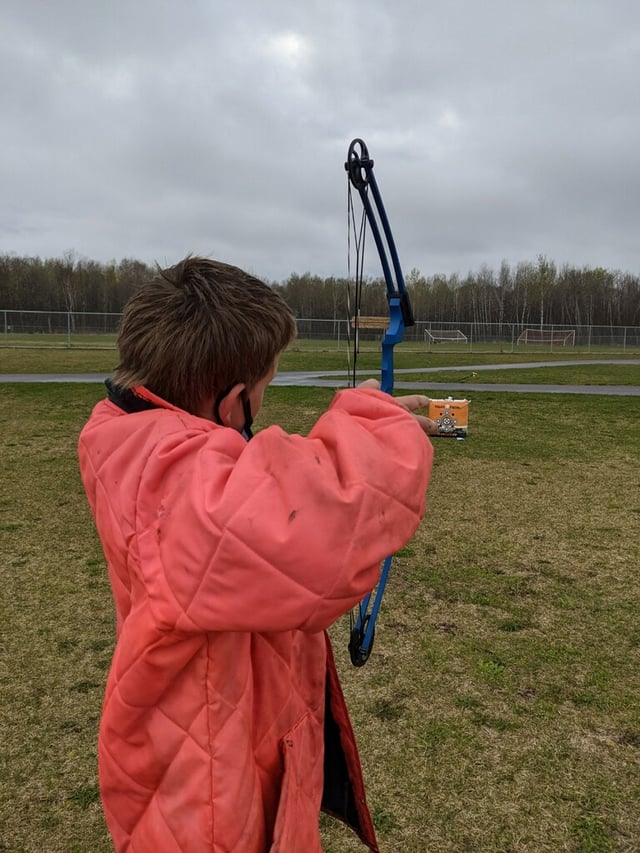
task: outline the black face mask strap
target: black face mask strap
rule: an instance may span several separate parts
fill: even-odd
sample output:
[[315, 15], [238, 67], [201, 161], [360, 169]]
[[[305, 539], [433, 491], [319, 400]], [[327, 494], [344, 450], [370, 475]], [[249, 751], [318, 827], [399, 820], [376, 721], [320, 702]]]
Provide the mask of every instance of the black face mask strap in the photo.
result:
[[[253, 418], [249, 399], [245, 389], [241, 394], [241, 399], [245, 420], [243, 428], [241, 432], [248, 442], [254, 436], [251, 428], [253, 423]], [[217, 395], [214, 404], [213, 414], [215, 422], [224, 427], [219, 410], [222, 401], [238, 383], [234, 383]]]
[[251, 440], [253, 437], [253, 433], [251, 428], [253, 423], [250, 401], [244, 389], [242, 392], [242, 402], [245, 419], [245, 421], [242, 433], [245, 437], [247, 441]]

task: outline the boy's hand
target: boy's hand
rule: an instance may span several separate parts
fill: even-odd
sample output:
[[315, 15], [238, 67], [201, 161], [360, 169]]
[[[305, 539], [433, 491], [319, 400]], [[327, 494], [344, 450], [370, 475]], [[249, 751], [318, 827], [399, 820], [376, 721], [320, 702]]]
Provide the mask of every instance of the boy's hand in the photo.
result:
[[[414, 394], [397, 397], [391, 397], [395, 402], [411, 414], [423, 430], [428, 435], [437, 435], [438, 429], [434, 421], [425, 416], [414, 413], [417, 409], [428, 408], [430, 400], [427, 396], [418, 394]], [[380, 389], [380, 382], [375, 379], [367, 379], [360, 383], [357, 387], [362, 388]]]

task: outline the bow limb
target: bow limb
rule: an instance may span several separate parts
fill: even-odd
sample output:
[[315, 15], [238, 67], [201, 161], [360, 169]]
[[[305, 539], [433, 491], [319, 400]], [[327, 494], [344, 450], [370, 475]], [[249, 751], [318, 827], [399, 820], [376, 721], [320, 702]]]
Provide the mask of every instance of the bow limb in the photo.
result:
[[[362, 139], [356, 138], [350, 144], [345, 165], [350, 183], [359, 193], [370, 229], [379, 255], [385, 281], [390, 314], [389, 324], [382, 342], [381, 389], [387, 393], [392, 394], [394, 382], [394, 347], [403, 340], [406, 327], [414, 325], [414, 319], [395, 244], [380, 192], [373, 172], [374, 162], [370, 159], [367, 147]], [[350, 657], [354, 666], [363, 666], [370, 656], [375, 634], [375, 625], [392, 561], [392, 555], [384, 560], [375, 596], [371, 593], [360, 602], [351, 630], [349, 646]], [[369, 611], [372, 596], [373, 603]]]

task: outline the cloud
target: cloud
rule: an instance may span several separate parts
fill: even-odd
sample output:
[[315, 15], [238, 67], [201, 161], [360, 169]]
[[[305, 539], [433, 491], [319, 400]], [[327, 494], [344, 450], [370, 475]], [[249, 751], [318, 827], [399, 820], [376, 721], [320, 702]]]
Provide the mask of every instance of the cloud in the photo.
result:
[[269, 38], [267, 42], [267, 52], [271, 56], [278, 62], [292, 70], [299, 70], [305, 66], [309, 60], [311, 52], [311, 47], [309, 41], [301, 34], [290, 31], [285, 31], [274, 35]]
[[[639, 127], [636, 90], [640, 67], [640, 21], [635, 3], [620, 0], [488, 1], [457, 0], [437, 5], [418, 0], [372, 1], [365, 7], [353, 0], [296, 3], [291, 0], [174, 4], [144, 0], [89, 7], [78, 0], [5, 0], [0, 11], [0, 109], [0, 174], [5, 192], [0, 212], [0, 252], [58, 257], [68, 249], [97, 260], [127, 257], [171, 263], [190, 251], [214, 255], [274, 280], [295, 271], [338, 276], [346, 273], [346, 176], [343, 165], [350, 139], [360, 135], [368, 144], [405, 270], [464, 273], [485, 263], [497, 268], [504, 257], [514, 263], [544, 254], [557, 261], [639, 271], [637, 244], [640, 174], [636, 152]], [[371, 256], [367, 269], [377, 274], [376, 258]]]

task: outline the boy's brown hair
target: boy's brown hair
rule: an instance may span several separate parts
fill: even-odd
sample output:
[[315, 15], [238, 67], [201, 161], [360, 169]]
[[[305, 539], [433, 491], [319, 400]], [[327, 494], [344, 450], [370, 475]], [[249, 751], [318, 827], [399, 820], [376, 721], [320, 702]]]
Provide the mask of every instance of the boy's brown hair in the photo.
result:
[[127, 389], [141, 384], [168, 402], [194, 413], [205, 399], [223, 392], [237, 383], [245, 383], [249, 390], [268, 373], [278, 355], [295, 336], [296, 326], [294, 316], [280, 295], [263, 282], [234, 266], [201, 257], [188, 257], [174, 266], [157, 272], [153, 279], [142, 285], [125, 306], [117, 340], [120, 362], [113, 375], [114, 383]]

